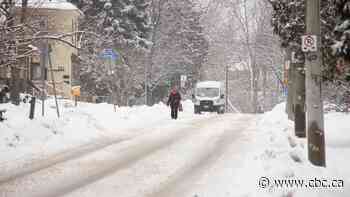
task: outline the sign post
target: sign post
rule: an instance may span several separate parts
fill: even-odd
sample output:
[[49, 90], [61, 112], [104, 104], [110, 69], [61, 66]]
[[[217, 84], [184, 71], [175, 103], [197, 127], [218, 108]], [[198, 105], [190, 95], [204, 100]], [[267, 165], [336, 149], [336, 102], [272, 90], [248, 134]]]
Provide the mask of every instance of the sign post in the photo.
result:
[[107, 48], [103, 50], [101, 54], [101, 57], [107, 59], [117, 60], [119, 59], [119, 55], [116, 51], [115, 53], [114, 50], [110, 48]]
[[[108, 67], [109, 65], [108, 71], [108, 75], [113, 75], [114, 73], [112, 66], [114, 65], [113, 62], [115, 63], [120, 57], [120, 55], [111, 48], [105, 48], [101, 53], [101, 57], [107, 60], [108, 60]], [[115, 100], [116, 96], [114, 92], [112, 92], [112, 100], [114, 108], [115, 113], [116, 111], [116, 102]]]

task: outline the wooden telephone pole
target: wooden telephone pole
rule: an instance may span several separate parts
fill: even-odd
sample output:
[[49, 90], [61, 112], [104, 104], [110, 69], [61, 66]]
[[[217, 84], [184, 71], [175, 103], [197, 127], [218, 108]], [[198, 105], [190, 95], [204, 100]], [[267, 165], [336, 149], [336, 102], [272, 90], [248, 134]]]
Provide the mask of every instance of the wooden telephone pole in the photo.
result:
[[228, 74], [229, 70], [229, 66], [227, 64], [225, 67], [225, 95], [226, 93], [225, 98], [225, 111], [227, 114], [228, 110], [228, 105], [229, 89], [229, 78], [228, 80], [229, 75]]
[[287, 95], [287, 100], [286, 111], [288, 115], [288, 119], [293, 120], [294, 120], [294, 108], [293, 110], [294, 103], [293, 105], [294, 100], [293, 99], [295, 91], [294, 86], [294, 68], [291, 63], [292, 51], [290, 47], [286, 49], [285, 60], [285, 70], [287, 78], [287, 84], [286, 84], [288, 92]]
[[304, 109], [305, 103], [305, 73], [304, 64], [305, 66], [304, 58], [300, 52], [300, 50], [292, 54], [292, 65], [295, 69], [295, 73], [294, 80], [295, 78], [295, 83], [294, 88], [295, 86], [294, 105], [294, 121], [295, 135], [298, 137], [305, 138], [306, 136], [306, 126], [305, 107]]
[[324, 128], [323, 105], [321, 95], [322, 82], [321, 57], [321, 39], [320, 16], [320, 0], [307, 0], [306, 20], [307, 32], [307, 36], [303, 38], [303, 45], [307, 47], [302, 49], [306, 51], [306, 95], [307, 117], [307, 124], [308, 152], [308, 156], [311, 163], [317, 166], [326, 166], [325, 157], [325, 143]]
[[[40, 44], [40, 57], [41, 75], [41, 91], [42, 109], [42, 116], [46, 115], [45, 114], [45, 108], [46, 90], [46, 84], [47, 74], [46, 69], [47, 71], [48, 55], [48, 40], [46, 39], [47, 40], [42, 40]], [[48, 21], [47, 19], [42, 20], [40, 26], [43, 30], [47, 30], [48, 28]]]

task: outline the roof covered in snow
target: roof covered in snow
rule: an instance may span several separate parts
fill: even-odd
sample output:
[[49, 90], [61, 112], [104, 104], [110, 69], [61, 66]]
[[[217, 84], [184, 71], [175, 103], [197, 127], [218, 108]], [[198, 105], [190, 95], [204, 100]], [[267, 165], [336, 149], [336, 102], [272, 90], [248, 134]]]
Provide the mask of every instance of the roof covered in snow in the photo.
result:
[[198, 82], [196, 86], [198, 88], [220, 88], [222, 86], [221, 82], [217, 81], [201, 81], [203, 82]]
[[[76, 6], [71, 3], [66, 1], [67, 0], [28, 0], [28, 7], [31, 8], [49, 9], [66, 10], [79, 10]], [[22, 0], [16, 0], [16, 6], [21, 6], [21, 4]]]

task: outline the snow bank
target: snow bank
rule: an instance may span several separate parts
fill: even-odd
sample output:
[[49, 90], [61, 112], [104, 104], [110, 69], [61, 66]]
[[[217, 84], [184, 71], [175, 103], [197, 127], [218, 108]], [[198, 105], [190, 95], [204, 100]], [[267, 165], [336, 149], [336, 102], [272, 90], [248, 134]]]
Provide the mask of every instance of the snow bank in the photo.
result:
[[346, 197], [350, 195], [350, 188], [346, 187], [350, 180], [350, 169], [348, 168], [350, 160], [346, 158], [350, 155], [350, 127], [348, 123], [350, 120], [350, 115], [339, 113], [332, 113], [326, 114], [325, 119], [327, 168], [321, 168], [313, 166], [307, 159], [307, 144], [306, 139], [299, 139], [294, 136], [293, 122], [289, 121], [285, 112], [285, 103], [277, 105], [272, 111], [265, 114], [261, 121], [258, 123], [259, 133], [256, 137], [258, 138], [256, 145], [258, 150], [251, 159], [249, 169], [255, 169], [257, 178], [263, 177], [267, 177], [271, 179], [315, 179], [313, 178], [333, 180], [334, 179], [342, 179], [345, 183], [345, 187], [336, 189], [308, 188], [275, 188], [271, 187], [267, 189], [257, 189], [253, 196], [263, 196], [263, 194], [267, 196], [319, 197], [340, 196]]
[[345, 113], [331, 113], [326, 115], [325, 129], [326, 133], [326, 138], [327, 138], [326, 142], [329, 147], [336, 148], [342, 148], [342, 147], [346, 148], [350, 148], [350, 125], [349, 123], [350, 119], [350, 115]]

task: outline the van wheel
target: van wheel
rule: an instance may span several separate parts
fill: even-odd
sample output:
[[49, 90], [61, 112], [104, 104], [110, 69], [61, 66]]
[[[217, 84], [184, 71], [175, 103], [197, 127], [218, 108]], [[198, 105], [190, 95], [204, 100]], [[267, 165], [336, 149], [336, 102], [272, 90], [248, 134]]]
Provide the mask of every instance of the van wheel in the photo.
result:
[[217, 112], [219, 114], [224, 114], [225, 111], [224, 108], [220, 107], [218, 107]]

